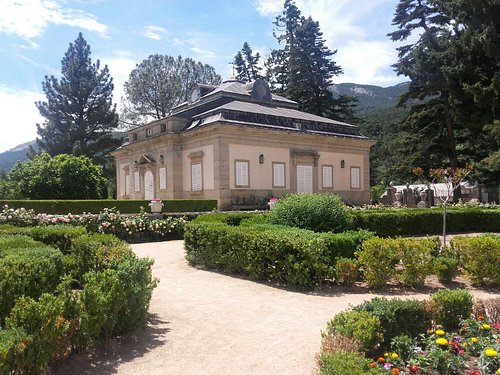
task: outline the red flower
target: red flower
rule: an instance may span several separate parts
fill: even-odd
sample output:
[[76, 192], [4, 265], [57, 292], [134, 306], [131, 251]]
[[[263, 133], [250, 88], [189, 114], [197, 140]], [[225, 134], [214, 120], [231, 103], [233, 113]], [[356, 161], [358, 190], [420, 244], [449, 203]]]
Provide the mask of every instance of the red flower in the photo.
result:
[[469, 373], [469, 375], [481, 375], [479, 370], [470, 370]]
[[409, 372], [413, 374], [415, 374], [419, 373], [420, 369], [419, 366], [415, 365], [410, 365], [409, 368]]

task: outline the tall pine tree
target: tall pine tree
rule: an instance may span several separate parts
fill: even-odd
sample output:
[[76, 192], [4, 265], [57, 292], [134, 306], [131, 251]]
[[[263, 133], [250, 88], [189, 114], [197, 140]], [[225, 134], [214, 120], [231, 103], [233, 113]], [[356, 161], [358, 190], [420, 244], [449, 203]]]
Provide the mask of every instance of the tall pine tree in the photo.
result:
[[36, 103], [38, 109], [45, 120], [44, 124], [37, 124], [38, 135], [37, 142], [41, 149], [53, 156], [61, 153], [87, 156], [94, 159], [101, 157], [117, 146], [120, 141], [111, 137], [111, 132], [117, 127], [118, 119], [115, 107], [112, 103], [113, 82], [109, 74], [107, 66], [101, 69], [99, 59], [93, 64], [90, 57], [91, 53], [90, 47], [80, 32], [75, 42], [71, 43], [62, 61], [62, 76], [60, 80], [53, 76], [46, 76], [42, 84], [47, 100]]
[[236, 77], [239, 81], [244, 82], [250, 82], [255, 80], [261, 77], [260, 71], [263, 69], [259, 65], [261, 57], [258, 52], [254, 55], [252, 50], [248, 42], [244, 42], [242, 49], [235, 55], [233, 63], [236, 69], [237, 74]]
[[342, 69], [331, 58], [338, 51], [332, 51], [327, 47], [318, 23], [310, 17], [306, 18], [302, 16], [300, 11], [292, 0], [285, 0], [283, 13], [277, 17], [274, 23], [276, 27], [275, 36], [283, 48], [273, 51], [267, 63], [268, 71], [268, 78], [271, 82], [273, 88], [276, 92], [300, 103], [302, 111], [338, 120], [353, 121], [354, 109], [356, 99], [344, 96], [336, 99], [329, 88], [332, 84], [332, 77], [342, 74]]

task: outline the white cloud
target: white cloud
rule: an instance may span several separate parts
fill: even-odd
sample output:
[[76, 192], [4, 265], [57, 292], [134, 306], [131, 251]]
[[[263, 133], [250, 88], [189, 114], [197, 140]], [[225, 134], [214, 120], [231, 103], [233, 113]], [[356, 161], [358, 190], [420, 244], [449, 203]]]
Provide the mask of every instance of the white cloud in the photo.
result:
[[259, 0], [255, 1], [255, 6], [257, 10], [261, 15], [266, 16], [272, 16], [276, 15], [281, 12], [282, 8], [283, 10], [283, 5], [284, 1], [280, 0]]
[[163, 28], [158, 26], [150, 25], [145, 27], [145, 31], [143, 35], [150, 39], [157, 40], [161, 40], [163, 35], [165, 35], [166, 31], [167, 30]]
[[40, 115], [35, 105], [35, 101], [44, 100], [45, 96], [41, 93], [27, 90], [23, 90], [10, 87], [0, 84], [0, 103], [2, 103], [2, 117], [0, 126], [4, 130], [0, 139], [0, 153], [18, 145], [35, 139], [37, 135], [36, 123], [43, 123], [44, 119]]
[[212, 51], [202, 49], [198, 47], [192, 47], [189, 49], [197, 55], [197, 58], [201, 59], [202, 61], [207, 60], [213, 59], [215, 57], [215, 53]]
[[119, 109], [120, 103], [121, 98], [124, 97], [124, 84], [128, 79], [131, 71], [136, 67], [137, 61], [130, 56], [127, 52], [117, 51], [116, 53], [110, 56], [106, 56], [100, 59], [101, 63], [107, 64], [108, 66], [110, 75], [113, 79], [114, 87], [113, 98], [113, 102], [117, 104], [117, 108]]
[[367, 41], [361, 42], [357, 41], [353, 41], [342, 47], [342, 53], [338, 55], [334, 55], [334, 60], [344, 69], [344, 74], [334, 78], [334, 82], [338, 83], [342, 82], [365, 83], [383, 86], [390, 86], [406, 80], [401, 77], [397, 77], [390, 66], [397, 60], [397, 53], [392, 45], [378, 41]]
[[27, 39], [31, 39], [41, 36], [49, 24], [64, 25], [75, 27], [99, 33], [106, 37], [107, 26], [97, 21], [94, 16], [81, 10], [68, 8], [62, 8], [60, 0], [0, 0], [0, 7], [2, 10], [0, 13], [0, 32], [17, 35]]

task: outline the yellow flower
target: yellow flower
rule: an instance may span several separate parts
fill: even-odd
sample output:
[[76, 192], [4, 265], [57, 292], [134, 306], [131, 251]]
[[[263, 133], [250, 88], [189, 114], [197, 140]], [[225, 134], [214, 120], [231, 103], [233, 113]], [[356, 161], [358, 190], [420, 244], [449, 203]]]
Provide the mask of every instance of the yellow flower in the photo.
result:
[[497, 355], [497, 351], [491, 348], [489, 348], [485, 350], [484, 354], [488, 357], [496, 357]]
[[436, 340], [436, 344], [437, 344], [441, 346], [446, 346], [448, 345], [448, 341], [444, 338], [439, 338]]
[[471, 340], [472, 343], [477, 343], [478, 341], [478, 339], [476, 337], [472, 337]]
[[486, 324], [482, 324], [480, 328], [483, 330], [491, 330], [491, 325], [484, 323]]
[[389, 353], [385, 352], [387, 353], [383, 353], [385, 354], [382, 356], [387, 357], [389, 356]]
[[392, 353], [391, 357], [394, 359], [396, 359], [400, 356], [398, 354], [394, 352], [395, 353]]
[[498, 368], [496, 372], [498, 374], [500, 374], [500, 368]]
[[445, 335], [445, 331], [440, 329], [439, 329], [435, 331], [436, 335], [441, 336]]

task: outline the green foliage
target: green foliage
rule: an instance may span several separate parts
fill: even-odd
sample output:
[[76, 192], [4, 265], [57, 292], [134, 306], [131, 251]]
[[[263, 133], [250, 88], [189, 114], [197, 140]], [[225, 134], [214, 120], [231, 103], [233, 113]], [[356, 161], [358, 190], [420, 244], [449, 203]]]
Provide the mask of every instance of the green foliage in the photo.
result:
[[52, 247], [57, 248], [65, 255], [71, 246], [72, 241], [86, 233], [85, 228], [68, 226], [56, 225], [57, 226], [19, 227], [12, 227], [0, 226], [0, 233], [9, 234], [17, 234], [29, 236], [35, 240]]
[[130, 245], [110, 234], [88, 234], [79, 237], [73, 242], [67, 262], [69, 267], [68, 271], [75, 280], [82, 282], [84, 275], [90, 271], [102, 271], [110, 267], [111, 264], [118, 261], [125, 256], [131, 254]]
[[342, 96], [334, 99], [330, 86], [333, 77], [342, 73], [342, 69], [331, 58], [336, 52], [331, 50], [327, 47], [318, 23], [310, 17], [303, 17], [293, 1], [286, 0], [282, 14], [277, 17], [274, 23], [276, 27], [274, 35], [283, 48], [272, 51], [267, 63], [268, 71], [268, 77], [278, 93], [300, 103], [304, 111], [313, 114], [338, 120], [351, 120], [353, 116], [353, 107], [356, 101], [351, 97]]
[[32, 344], [32, 337], [29, 335], [22, 329], [16, 327], [12, 329], [0, 329], [0, 374], [22, 373], [24, 365], [23, 360], [26, 350]]
[[435, 293], [431, 297], [432, 303], [430, 307], [430, 311], [437, 324], [439, 324], [443, 326], [445, 330], [450, 330], [457, 329], [459, 326], [461, 321], [469, 318], [472, 312], [473, 302], [473, 298], [469, 291], [460, 289], [454, 290], [441, 290]]
[[335, 268], [336, 268], [336, 280], [341, 283], [345, 285], [353, 285], [358, 277], [359, 263], [357, 260], [348, 258], [338, 258]]
[[21, 339], [26, 347], [22, 356], [17, 356], [12, 367], [21, 373], [32, 374], [42, 374], [49, 364], [54, 360], [65, 355], [68, 349], [71, 333], [70, 329], [71, 323], [63, 316], [64, 310], [64, 299], [50, 294], [46, 293], [41, 295], [38, 301], [28, 297], [20, 297], [6, 321], [6, 328], [11, 331], [20, 330], [30, 336], [18, 336], [16, 341]]
[[399, 259], [401, 268], [397, 273], [397, 279], [404, 284], [410, 286], [423, 286], [425, 282], [426, 277], [433, 273], [432, 264], [432, 253], [435, 245], [433, 241], [429, 239], [422, 239], [400, 238], [395, 240], [398, 247]]
[[121, 281], [117, 271], [113, 269], [108, 269], [98, 272], [89, 272], [84, 275], [84, 280], [85, 286], [82, 292], [81, 297], [83, 308], [81, 319], [81, 328], [78, 334], [78, 348], [85, 349], [91, 345], [96, 338], [103, 337], [107, 339], [111, 337], [114, 329], [120, 318], [120, 312], [127, 303], [126, 296], [125, 285]]
[[[363, 210], [352, 210], [352, 229], [361, 228], [374, 232], [379, 236], [385, 237], [405, 235], [423, 235], [440, 234], [442, 231], [442, 212], [438, 209], [406, 209]], [[496, 232], [500, 226], [500, 210], [496, 209], [462, 208], [447, 209], [447, 233], [470, 232]]]
[[320, 284], [324, 281], [334, 277], [335, 264], [337, 259], [342, 257], [353, 258], [356, 250], [365, 239], [372, 235], [367, 231], [349, 232], [337, 234], [323, 233], [316, 233], [303, 229], [271, 225], [249, 225], [233, 226], [218, 222], [204, 222], [200, 221], [187, 224], [185, 238], [186, 259], [193, 265], [200, 265], [209, 269], [221, 269], [225, 271], [244, 274], [254, 279], [283, 283], [295, 288], [308, 289]]
[[355, 375], [378, 374], [383, 374], [382, 370], [374, 369], [369, 369], [368, 365], [371, 361], [362, 355], [354, 353], [344, 352], [336, 352], [334, 353], [321, 353], [321, 354], [318, 360], [319, 372], [322, 375]]
[[381, 343], [384, 338], [382, 332], [381, 322], [377, 317], [366, 311], [346, 311], [335, 315], [331, 321], [327, 325], [326, 334], [332, 334], [337, 333], [356, 340], [362, 343], [362, 346], [365, 351], [371, 351]]
[[[150, 201], [142, 200], [0, 200], [0, 206], [7, 205], [14, 209], [24, 208], [28, 210], [34, 210], [35, 213], [58, 214], [66, 214], [71, 213], [75, 214], [88, 213], [98, 213], [102, 211], [106, 208], [110, 209], [115, 208], [122, 213], [139, 213], [142, 206], [147, 208]], [[209, 199], [199, 199], [188, 200], [177, 199], [175, 200], [161, 200], [164, 204], [163, 208], [163, 212], [202, 212], [211, 211], [217, 208], [217, 200]]]
[[233, 62], [237, 72], [236, 78], [240, 81], [245, 83], [254, 81], [261, 77], [260, 71], [263, 69], [259, 65], [260, 60], [261, 56], [258, 52], [254, 55], [252, 50], [248, 42], [244, 42], [242, 49], [235, 56]]
[[349, 214], [347, 209], [340, 197], [332, 194], [293, 194], [279, 200], [267, 216], [270, 223], [308, 229], [317, 232], [328, 232], [326, 231], [338, 232], [345, 230], [349, 223]]
[[[118, 117], [115, 107], [112, 103], [112, 92], [114, 87], [107, 66], [100, 70], [100, 62], [92, 63], [90, 47], [80, 32], [75, 42], [71, 43], [61, 62], [61, 70], [62, 78], [59, 80], [53, 76], [46, 76], [42, 86], [46, 96], [46, 102], [36, 102], [37, 107], [41, 115], [46, 119], [43, 125], [37, 124], [38, 133], [40, 137], [37, 142], [41, 149], [53, 156], [60, 154], [84, 155], [90, 158], [94, 158], [106, 154], [111, 150], [119, 145], [120, 141], [112, 138], [110, 133], [118, 126]], [[38, 196], [24, 195], [31, 198], [54, 198], [59, 197], [70, 198], [98, 198], [99, 196], [85, 196], [91, 186], [78, 186], [79, 174], [69, 173], [76, 179], [72, 182], [67, 181], [76, 190], [61, 190], [70, 196], [55, 195], [57, 191], [47, 195]], [[48, 179], [53, 179], [49, 174]], [[71, 164], [65, 164], [69, 168]], [[95, 188], [101, 188], [98, 184]]]
[[67, 154], [62, 154], [52, 157], [48, 153], [43, 153], [35, 156], [32, 160], [16, 163], [8, 174], [8, 181], [12, 186], [16, 194], [13, 198], [22, 199], [98, 199], [107, 196], [106, 187], [106, 180], [103, 176], [103, 172], [102, 167], [93, 164], [91, 160], [85, 156], [75, 156]]
[[[165, 55], [155, 54], [145, 59], [131, 72], [127, 81], [124, 86], [126, 100], [122, 109], [123, 114], [128, 121], [139, 124], [151, 119], [161, 119], [167, 117], [175, 106], [189, 100], [194, 85], [198, 83], [216, 85], [221, 84], [221, 78], [212, 66], [198, 62], [190, 58], [174, 57]], [[154, 94], [150, 91], [154, 88]]]
[[0, 252], [0, 325], [13, 307], [17, 298], [21, 296], [26, 296], [34, 298], [38, 298], [42, 293], [54, 291], [63, 273], [62, 255], [60, 251], [49, 247], [45, 247], [40, 244], [36, 247], [32, 244], [26, 245], [27, 240], [20, 237], [15, 238], [19, 240], [12, 241], [9, 248], [3, 248]]
[[463, 271], [474, 284], [500, 284], [500, 238], [491, 236], [483, 236], [479, 237], [454, 237], [451, 242], [452, 248], [456, 251], [459, 258], [459, 263]]
[[355, 307], [354, 310], [359, 312], [364, 311], [368, 312], [379, 319], [381, 324], [385, 346], [389, 344], [393, 338], [402, 335], [407, 335], [415, 337], [426, 332], [427, 327], [430, 322], [430, 317], [423, 302], [416, 300], [406, 300], [381, 298], [377, 297], [363, 303]]
[[375, 288], [380, 288], [386, 285], [395, 275], [395, 266], [398, 261], [398, 256], [397, 247], [393, 246], [394, 240], [390, 239], [383, 239], [376, 237], [364, 241], [361, 248], [356, 254], [363, 271], [363, 277], [369, 286]]
[[434, 272], [437, 276], [438, 280], [442, 283], [447, 283], [451, 282], [458, 272], [458, 260], [454, 258], [446, 257], [436, 257], [433, 262]]

